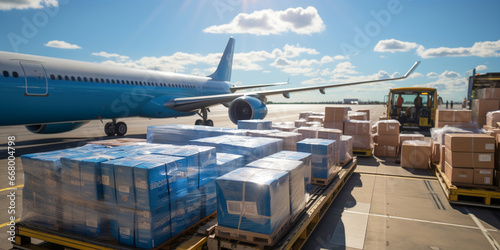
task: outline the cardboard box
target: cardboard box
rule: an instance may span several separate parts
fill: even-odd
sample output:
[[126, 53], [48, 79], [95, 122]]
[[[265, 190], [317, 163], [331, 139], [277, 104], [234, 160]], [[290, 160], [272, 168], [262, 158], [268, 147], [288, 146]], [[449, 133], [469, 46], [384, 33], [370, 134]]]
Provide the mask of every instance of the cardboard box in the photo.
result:
[[446, 161], [445, 164], [445, 174], [450, 182], [454, 185], [467, 184], [473, 184], [473, 178], [474, 170], [471, 168], [452, 168]]
[[244, 160], [242, 155], [238, 155], [226, 153], [216, 153], [217, 167], [218, 176], [221, 176], [236, 169], [244, 166], [243, 160]]
[[311, 168], [312, 154], [308, 153], [300, 152], [286, 151], [282, 151], [275, 154], [268, 156], [270, 158], [274, 158], [288, 160], [298, 160], [303, 162], [304, 164], [304, 182], [306, 190], [307, 191], [308, 191], [312, 188], [311, 179]]
[[[305, 188], [304, 181], [304, 164], [302, 161], [292, 160], [288, 160], [266, 157], [250, 163], [245, 167], [249, 167], [263, 169], [269, 169], [283, 171], [288, 172], [289, 176], [289, 187], [290, 211], [293, 217], [294, 216], [301, 212], [305, 208], [306, 198]], [[332, 172], [330, 173], [325, 173], [325, 175], [330, 175], [335, 173]], [[332, 167], [331, 171], [335, 170]]]
[[343, 122], [348, 120], [348, 110], [351, 108], [345, 107], [325, 107], [325, 114], [324, 121], [327, 122], [334, 122], [332, 121], [339, 122]]
[[429, 142], [421, 141], [406, 141], [402, 144], [401, 153], [401, 167], [417, 168], [422, 169], [427, 169], [429, 164], [430, 157], [431, 151], [431, 146]]
[[473, 184], [484, 185], [493, 185], [494, 170], [492, 169], [474, 169], [473, 182]]
[[217, 219], [218, 225], [252, 232], [270, 235], [290, 219], [289, 178], [289, 173], [282, 171], [242, 167], [216, 179], [217, 207]]
[[476, 94], [478, 99], [500, 99], [500, 88], [481, 88], [483, 89], [478, 89], [476, 90]]
[[146, 211], [136, 210], [135, 217], [136, 230], [135, 239], [135, 246], [139, 248], [146, 249], [151, 249], [157, 247], [170, 238], [171, 234], [170, 219], [170, 211], [169, 207], [168, 202], [164, 206], [160, 207], [153, 211]]
[[310, 139], [305, 139], [297, 143], [297, 151], [300, 152], [311, 153], [312, 155], [311, 166], [312, 178], [328, 179], [331, 173], [335, 172], [335, 166], [337, 165], [338, 159], [336, 159], [334, 154], [336, 146], [337, 141], [324, 139], [316, 139], [308, 138]]
[[340, 159], [339, 157], [340, 162], [346, 163], [346, 162], [350, 161], [353, 157], [353, 148], [352, 143], [353, 139], [352, 136], [341, 135], [343, 136], [341, 138], [342, 144], [340, 148]]
[[494, 169], [494, 153], [481, 153], [463, 152], [451, 151], [450, 149], [446, 149], [445, 161], [453, 167], [471, 168]]
[[388, 145], [384, 145], [374, 144], [374, 155], [380, 157], [397, 157], [397, 146]]
[[490, 152], [494, 153], [495, 149], [495, 138], [484, 134], [446, 134], [445, 139], [445, 143], [446, 147], [452, 151], [469, 152]]
[[439, 164], [440, 160], [441, 150], [441, 145], [438, 143], [432, 141], [431, 144], [431, 162], [437, 164]]
[[369, 135], [371, 130], [371, 125], [370, 121], [369, 121], [350, 120], [352, 121], [348, 121], [344, 122], [344, 134], [349, 135]]
[[311, 138], [317, 138], [318, 136], [318, 130], [321, 128], [307, 127], [300, 127], [297, 132], [301, 134], [302, 134], [302, 139]]
[[337, 129], [343, 131], [344, 127], [344, 122], [327, 121], [325, 121], [323, 125], [325, 129], [326, 128]]
[[357, 110], [357, 112], [363, 112], [367, 114], [366, 116], [367, 120], [371, 121], [369, 120], [371, 120], [370, 117], [370, 110], [366, 109], [367, 110]]
[[435, 127], [437, 128], [441, 128], [445, 126], [449, 126], [462, 127], [470, 124], [470, 121], [466, 122], [458, 121], [436, 121], [435, 123]]
[[388, 145], [396, 147], [399, 146], [399, 135], [373, 135], [373, 142], [378, 144], [381, 145]]
[[442, 145], [440, 147], [440, 159], [439, 163], [441, 168], [441, 171], [445, 172], [445, 163], [446, 151], [446, 147]]
[[472, 111], [470, 110], [438, 110], [440, 109], [436, 110], [436, 121], [444, 121], [463, 122], [470, 122], [472, 118]]
[[491, 111], [495, 111], [499, 109], [500, 100], [491, 100], [476, 99], [472, 100], [472, 116], [481, 119], [482, 117], [486, 117], [486, 114]]
[[476, 126], [481, 126], [486, 125], [486, 117], [484, 116], [480, 116], [478, 117], [477, 115], [473, 114], [472, 119], [472, 121], [476, 123], [478, 125]]
[[[490, 126], [495, 128], [498, 127], [497, 123], [500, 122], [500, 110], [496, 110], [498, 111], [492, 111], [487, 113], [486, 118], [486, 125]], [[500, 93], [500, 90], [499, 91]]]
[[369, 119], [367, 119], [367, 114], [364, 112], [357, 112], [349, 111], [348, 114], [348, 120], [361, 120], [365, 121]]
[[312, 115], [308, 117], [307, 122], [312, 122], [316, 121], [321, 123], [322, 125], [324, 121], [324, 116], [314, 116]]
[[353, 138], [352, 145], [353, 149], [358, 150], [370, 150], [372, 147], [372, 138], [370, 134], [365, 135], [355, 134], [356, 135], [351, 135]]
[[380, 121], [376, 124], [378, 124], [377, 133], [380, 135], [399, 135], [400, 130], [399, 129], [400, 123], [396, 120], [386, 120], [384, 121]]

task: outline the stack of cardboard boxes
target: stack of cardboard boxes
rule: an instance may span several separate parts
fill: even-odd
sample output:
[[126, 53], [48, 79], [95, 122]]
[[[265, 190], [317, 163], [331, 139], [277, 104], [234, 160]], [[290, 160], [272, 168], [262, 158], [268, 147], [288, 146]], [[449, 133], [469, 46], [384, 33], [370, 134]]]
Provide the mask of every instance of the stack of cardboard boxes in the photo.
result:
[[436, 128], [440, 128], [446, 126], [446, 125], [451, 126], [458, 126], [470, 124], [470, 123], [472, 119], [472, 111], [468, 110], [437, 110], [436, 113], [436, 121], [435, 126]]
[[349, 135], [353, 137], [353, 150], [371, 150], [372, 148], [371, 125], [370, 121], [351, 120], [344, 122], [344, 134]]
[[400, 144], [399, 126], [399, 122], [395, 120], [386, 120], [384, 121], [379, 121], [376, 125], [376, 134], [373, 135], [374, 147], [374, 155], [380, 157], [396, 157], [398, 152], [399, 142]]
[[492, 185], [493, 183], [495, 152], [495, 138], [484, 134], [446, 134], [445, 139], [446, 150], [445, 157], [445, 174], [452, 184], [457, 185], [469, 185], [473, 184], [482, 185]]
[[329, 128], [338, 129], [343, 131], [344, 129], [344, 122], [348, 120], [348, 112], [349, 108], [347, 107], [326, 107], [325, 110], [324, 126], [325, 128]]
[[401, 167], [415, 168], [422, 169], [427, 169], [429, 164], [430, 157], [431, 151], [431, 146], [429, 142], [418, 140], [408, 141], [403, 141], [401, 149]]
[[484, 88], [476, 90], [476, 94], [477, 98], [472, 101], [472, 120], [476, 122], [481, 127], [486, 124], [486, 115], [488, 112], [498, 110], [500, 105], [500, 88]]

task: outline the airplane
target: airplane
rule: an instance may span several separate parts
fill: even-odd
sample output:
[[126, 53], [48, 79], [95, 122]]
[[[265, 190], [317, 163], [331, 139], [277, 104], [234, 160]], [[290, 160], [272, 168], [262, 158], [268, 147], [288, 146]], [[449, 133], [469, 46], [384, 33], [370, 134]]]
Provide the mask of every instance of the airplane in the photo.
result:
[[325, 95], [325, 89], [377, 82], [405, 79], [414, 71], [420, 62], [416, 62], [404, 76], [394, 78], [347, 83], [247, 92], [237, 92], [238, 90], [279, 85], [285, 83], [274, 83], [245, 86], [236, 86], [230, 82], [232, 68], [235, 39], [231, 36], [215, 72], [205, 77], [149, 70], [111, 66], [102, 64], [6, 52], [0, 52], [0, 102], [3, 112], [0, 126], [17, 125], [25, 125], [30, 132], [41, 134], [47, 134], [67, 132], [78, 128], [91, 120], [112, 120], [105, 124], [104, 131], [108, 136], [124, 136], [127, 131], [127, 125], [123, 122], [117, 122], [118, 119], [128, 117], [165, 118], [200, 115], [201, 119], [196, 120], [195, 125], [214, 126], [213, 121], [207, 118], [210, 106], [222, 104], [228, 107], [229, 118], [237, 125], [238, 120], [263, 119], [267, 115], [266, 96], [281, 94], [288, 99], [292, 92], [318, 90]]

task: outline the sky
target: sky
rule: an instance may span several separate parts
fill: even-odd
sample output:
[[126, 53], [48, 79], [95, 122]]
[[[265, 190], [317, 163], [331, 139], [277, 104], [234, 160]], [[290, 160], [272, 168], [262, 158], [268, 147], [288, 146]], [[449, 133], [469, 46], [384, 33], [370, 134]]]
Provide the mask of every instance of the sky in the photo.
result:
[[462, 101], [466, 94], [466, 79], [475, 67], [477, 73], [500, 72], [500, 14], [500, 1], [430, 0], [384, 0], [380, 1], [360, 0], [291, 0], [275, 1], [253, 0], [190, 0], [184, 1], [162, 0], [135, 1], [129, 0], [87, 1], [65, 0], [0, 0], [0, 51], [14, 52], [131, 67], [206, 76], [214, 71], [229, 38], [233, 36], [236, 40], [232, 77], [232, 83], [246, 85], [290, 81], [285, 87], [294, 87], [341, 83], [401, 76], [418, 60], [422, 63], [410, 78], [406, 80], [328, 89], [324, 96], [320, 91], [292, 93], [290, 100], [281, 96], [272, 96], [267, 100], [296, 102], [311, 101], [340, 101], [347, 97], [367, 101], [383, 101], [390, 88], [416, 86], [437, 88], [443, 100]]

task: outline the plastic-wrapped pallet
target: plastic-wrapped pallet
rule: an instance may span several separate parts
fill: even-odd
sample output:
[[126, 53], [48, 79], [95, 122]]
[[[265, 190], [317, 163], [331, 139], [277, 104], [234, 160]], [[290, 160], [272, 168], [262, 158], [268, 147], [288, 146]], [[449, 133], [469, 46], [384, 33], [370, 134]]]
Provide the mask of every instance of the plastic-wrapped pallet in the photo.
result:
[[217, 168], [218, 176], [221, 176], [238, 168], [243, 167], [245, 166], [243, 161], [244, 159], [242, 155], [240, 155], [225, 153], [219, 152], [221, 153], [216, 153], [217, 164]]
[[308, 117], [314, 114], [313, 113], [312, 111], [306, 111], [304, 112], [300, 112], [299, 114], [299, 118], [300, 120], [304, 120], [307, 121]]
[[290, 210], [293, 219], [305, 209], [306, 195], [304, 181], [304, 163], [301, 161], [291, 160], [287, 160], [267, 157], [250, 163], [245, 167], [250, 167], [264, 169], [271, 169], [276, 170], [285, 171], [289, 173], [289, 185]]
[[294, 132], [296, 130], [295, 123], [293, 122], [280, 122], [276, 123], [273, 123], [272, 128], [273, 129], [275, 129], [286, 132]]
[[298, 128], [305, 126], [307, 121], [306, 120], [298, 119], [300, 120], [296, 120], [294, 123], [295, 127]]
[[217, 207], [217, 221], [219, 226], [256, 233], [270, 235], [286, 223], [290, 218], [289, 177], [289, 173], [284, 171], [250, 168], [244, 167], [233, 171], [216, 179]]
[[353, 149], [358, 150], [368, 150], [372, 148], [371, 125], [370, 121], [349, 120], [344, 123], [344, 134], [353, 136]]
[[298, 160], [303, 162], [304, 164], [304, 182], [306, 190], [306, 192], [310, 190], [312, 186], [311, 181], [311, 163], [312, 155], [309, 153], [290, 151], [282, 151], [269, 156], [267, 157], [270, 158], [274, 158], [288, 160]]
[[312, 167], [311, 169], [313, 182], [315, 178], [317, 179], [329, 179], [334, 177], [334, 176], [340, 169], [335, 166], [334, 162], [334, 150], [336, 141], [332, 140], [307, 138], [297, 143], [297, 151], [301, 152], [312, 153]]
[[296, 151], [296, 143], [301, 140], [302, 140], [302, 134], [298, 133], [290, 132], [281, 132], [277, 133], [272, 133], [265, 135], [265, 137], [281, 139], [283, 140], [283, 150]]
[[283, 145], [283, 141], [280, 139], [261, 137], [257, 138], [253, 137], [243, 136], [223, 135], [225, 136], [212, 137], [194, 140], [190, 142], [191, 144], [215, 147], [218, 152], [229, 153], [243, 155], [245, 164], [262, 158], [280, 151], [282, 151]]
[[340, 148], [340, 157], [339, 161], [344, 164], [351, 160], [353, 157], [352, 138], [352, 136], [341, 135], [343, 136], [341, 138], [342, 144]]
[[209, 137], [213, 137], [223, 135], [246, 135], [246, 130], [240, 130], [234, 129], [215, 127], [206, 126], [190, 125], [163, 125], [159, 126], [148, 126], [147, 133], [147, 142], [152, 143], [173, 144], [184, 145], [189, 144], [190, 139], [191, 140]]
[[443, 148], [445, 145], [445, 138], [446, 134], [466, 134], [479, 133], [480, 131], [477, 126], [478, 125], [473, 125], [471, 124], [470, 126], [460, 127], [449, 126], [445, 126], [442, 128], [431, 128], [431, 138], [433, 142], [439, 143]]
[[487, 125], [494, 128], [498, 127], [497, 123], [500, 122], [500, 110], [496, 110], [498, 111], [491, 111], [486, 114], [486, 125]]
[[247, 130], [247, 136], [256, 137], [264, 137], [268, 134], [277, 133], [282, 131], [277, 129], [273, 129], [271, 130]]
[[349, 111], [348, 114], [348, 120], [361, 120], [366, 121], [368, 120], [368, 116], [366, 112], [361, 112]]
[[322, 129], [318, 127], [302, 127], [298, 129], [298, 133], [302, 134], [302, 138], [304, 139], [309, 138], [318, 138], [318, 130]]
[[239, 120], [238, 123], [238, 129], [255, 130], [271, 130], [272, 128], [272, 121], [268, 121], [256, 119], [252, 119], [254, 120]]
[[323, 128], [325, 129], [320, 129], [318, 132], [318, 138], [331, 140], [335, 140], [337, 143], [335, 144], [334, 153], [334, 157], [335, 165], [338, 165], [340, 160], [340, 149], [341, 145], [340, 140], [341, 142], [342, 131], [337, 129], [333, 129]]

